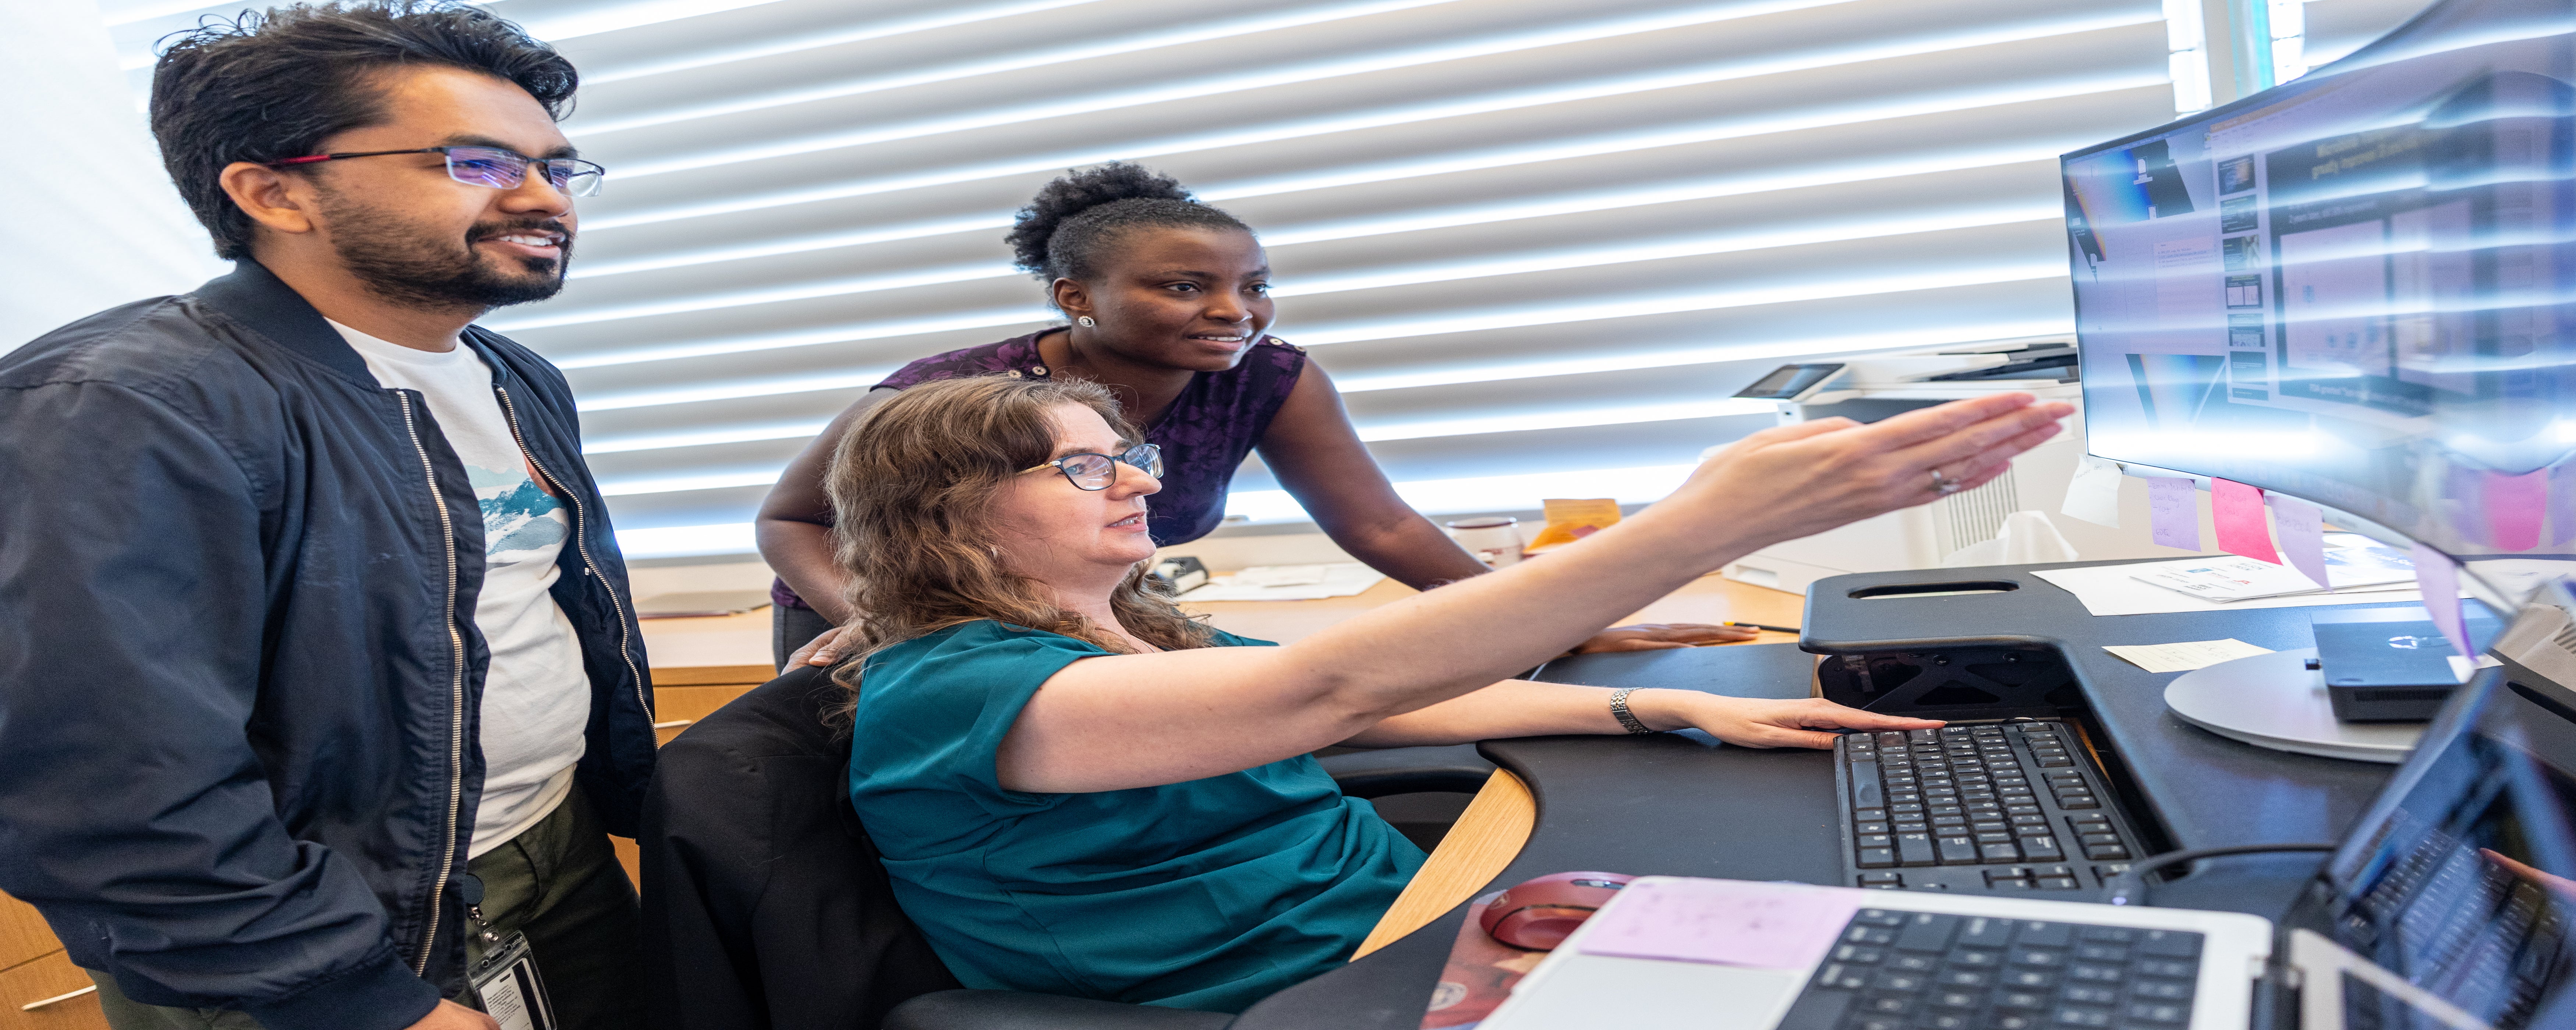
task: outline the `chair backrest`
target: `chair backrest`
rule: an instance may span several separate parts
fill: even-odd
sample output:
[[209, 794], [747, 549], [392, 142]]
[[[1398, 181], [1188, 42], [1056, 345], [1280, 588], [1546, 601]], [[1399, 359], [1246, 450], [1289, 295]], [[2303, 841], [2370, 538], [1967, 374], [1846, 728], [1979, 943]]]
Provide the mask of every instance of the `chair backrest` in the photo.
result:
[[807, 667], [786, 673], [700, 720], [663, 749], [645, 807], [641, 839], [644, 952], [656, 1026], [682, 1030], [875, 1030], [891, 1008], [914, 996], [960, 986], [897, 904], [877, 853], [846, 798], [848, 745], [824, 721], [824, 712], [844, 696], [823, 670]]

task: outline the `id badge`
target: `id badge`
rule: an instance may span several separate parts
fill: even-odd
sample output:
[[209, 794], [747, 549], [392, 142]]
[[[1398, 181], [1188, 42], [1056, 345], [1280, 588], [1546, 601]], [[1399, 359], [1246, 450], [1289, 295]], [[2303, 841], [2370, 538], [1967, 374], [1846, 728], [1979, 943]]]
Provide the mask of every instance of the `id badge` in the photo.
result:
[[557, 1025], [524, 934], [513, 932], [501, 938], [469, 972], [469, 979], [486, 1013], [504, 1030], [557, 1030]]

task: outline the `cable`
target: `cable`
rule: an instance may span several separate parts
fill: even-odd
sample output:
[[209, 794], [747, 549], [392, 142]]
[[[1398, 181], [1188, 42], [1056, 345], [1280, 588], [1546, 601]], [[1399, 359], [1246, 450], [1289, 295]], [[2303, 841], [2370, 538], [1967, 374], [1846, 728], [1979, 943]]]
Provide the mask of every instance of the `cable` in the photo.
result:
[[2146, 905], [2145, 896], [2150, 885], [2147, 875], [2167, 866], [2223, 856], [2264, 853], [2331, 852], [2339, 849], [2340, 844], [2318, 843], [2246, 845], [2169, 852], [2132, 863], [2127, 870], [2114, 876], [2106, 884], [2110, 892], [2105, 902], [2114, 905]]

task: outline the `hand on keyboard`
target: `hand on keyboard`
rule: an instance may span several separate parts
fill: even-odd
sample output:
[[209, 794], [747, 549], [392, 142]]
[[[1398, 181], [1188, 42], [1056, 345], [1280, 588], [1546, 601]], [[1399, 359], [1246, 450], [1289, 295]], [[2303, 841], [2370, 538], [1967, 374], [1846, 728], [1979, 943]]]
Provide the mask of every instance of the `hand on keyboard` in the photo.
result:
[[1939, 728], [1941, 721], [1881, 715], [1815, 698], [1791, 700], [1734, 698], [1685, 690], [1637, 690], [1630, 696], [1629, 706], [1641, 721], [1658, 730], [1698, 728], [1729, 744], [1760, 748], [1793, 747], [1831, 749], [1838, 735], [1819, 731], [1834, 728], [1901, 731]]

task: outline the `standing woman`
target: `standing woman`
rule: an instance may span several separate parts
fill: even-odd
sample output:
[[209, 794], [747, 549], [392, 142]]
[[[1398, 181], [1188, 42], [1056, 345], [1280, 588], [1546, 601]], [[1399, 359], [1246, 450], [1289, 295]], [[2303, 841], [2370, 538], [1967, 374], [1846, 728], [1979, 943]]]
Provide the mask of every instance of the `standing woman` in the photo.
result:
[[[1298, 348], [1265, 334], [1275, 319], [1266, 254], [1248, 225], [1195, 199], [1173, 179], [1123, 161], [1069, 174], [1050, 183], [1020, 213], [1008, 237], [1019, 267], [1049, 284], [1049, 298], [1071, 324], [917, 360], [888, 377], [837, 418], [787, 467], [756, 521], [760, 552], [777, 573], [774, 649], [783, 668], [791, 651], [850, 619], [847, 573], [834, 562], [825, 474], [838, 441], [865, 411], [911, 386], [942, 379], [988, 375], [1035, 379], [1083, 379], [1107, 387], [1148, 442], [1161, 446], [1165, 465], [1149, 514], [1149, 536], [1160, 547], [1197, 540], [1221, 524], [1229, 482], [1245, 457], [1256, 449], [1280, 483], [1344, 552], [1420, 591], [1485, 573], [1488, 569], [1399, 497], [1358, 436], [1329, 377]], [[1606, 629], [1577, 650], [1641, 650], [1750, 639], [1753, 631], [1709, 625], [1649, 625]], [[830, 665], [841, 649], [827, 644], [809, 660]]]

